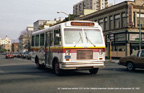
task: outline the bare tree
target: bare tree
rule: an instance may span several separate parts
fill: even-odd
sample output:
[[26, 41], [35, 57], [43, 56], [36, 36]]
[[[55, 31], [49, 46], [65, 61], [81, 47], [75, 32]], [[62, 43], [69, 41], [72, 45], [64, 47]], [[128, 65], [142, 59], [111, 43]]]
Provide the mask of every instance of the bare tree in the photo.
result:
[[27, 30], [26, 29], [22, 31], [21, 30], [20, 35], [27, 35]]

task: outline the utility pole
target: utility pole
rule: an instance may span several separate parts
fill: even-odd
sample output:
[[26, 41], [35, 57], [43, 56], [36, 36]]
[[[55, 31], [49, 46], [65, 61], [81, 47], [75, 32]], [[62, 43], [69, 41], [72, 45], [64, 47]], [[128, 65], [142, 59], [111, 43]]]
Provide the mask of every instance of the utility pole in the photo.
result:
[[56, 12], [58, 13], [62, 13], [68, 16], [69, 19], [67, 20], [70, 21], [70, 15], [64, 12]]
[[112, 50], [111, 52], [112, 48], [112, 42], [114, 39], [114, 34], [111, 32], [108, 33], [108, 38], [110, 43], [109, 47], [109, 51], [110, 63], [112, 59], [111, 54], [112, 56]]
[[139, 49], [141, 52], [141, 8], [143, 7], [144, 3], [139, 7]]

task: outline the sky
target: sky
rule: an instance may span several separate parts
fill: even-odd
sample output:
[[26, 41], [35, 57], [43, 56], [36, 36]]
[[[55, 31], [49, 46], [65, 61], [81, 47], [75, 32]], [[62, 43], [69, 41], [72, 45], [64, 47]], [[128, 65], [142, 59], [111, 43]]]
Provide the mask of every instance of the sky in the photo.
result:
[[[73, 5], [83, 0], [0, 0], [1, 4], [0, 2], [0, 38], [4, 39], [7, 35], [12, 40], [17, 40], [19, 37], [21, 32], [25, 30], [27, 26], [34, 23], [35, 21], [40, 20], [53, 20], [60, 17], [64, 19], [67, 16], [61, 13], [59, 14], [56, 13], [59, 12], [64, 12], [68, 14], [72, 14], [73, 12]], [[115, 1], [115, 3], [120, 3], [118, 2], [126, 1], [124, 0], [108, 0], [108, 3], [114, 3], [114, 2]]]

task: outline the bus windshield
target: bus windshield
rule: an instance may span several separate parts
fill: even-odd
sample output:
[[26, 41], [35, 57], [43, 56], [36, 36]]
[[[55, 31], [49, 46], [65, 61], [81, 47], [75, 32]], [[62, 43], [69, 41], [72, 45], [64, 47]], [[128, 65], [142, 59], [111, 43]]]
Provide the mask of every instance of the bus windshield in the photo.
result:
[[86, 43], [90, 43], [93, 44], [91, 43], [96, 44], [103, 44], [102, 37], [100, 31], [101, 30], [91, 29], [84, 29], [86, 39]]
[[83, 40], [82, 29], [65, 29], [64, 33], [65, 35], [64, 34], [65, 43], [68, 44], [82, 44], [83, 41], [82, 38]]
[[86, 40], [85, 43], [94, 45], [95, 47], [95, 44], [103, 44], [102, 36], [100, 30], [96, 29], [83, 29], [85, 30], [79, 29], [66, 29], [65, 28], [64, 33], [65, 44], [80, 44], [84, 43], [84, 40]]

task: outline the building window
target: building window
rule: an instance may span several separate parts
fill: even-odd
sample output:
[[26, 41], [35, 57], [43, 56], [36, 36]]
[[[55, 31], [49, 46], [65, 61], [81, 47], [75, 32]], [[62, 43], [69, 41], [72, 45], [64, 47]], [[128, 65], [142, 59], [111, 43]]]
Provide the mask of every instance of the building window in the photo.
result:
[[122, 16], [121, 22], [122, 20], [121, 26], [122, 24], [122, 29], [123, 27], [127, 27], [127, 18], [126, 13], [122, 13], [121, 17]]
[[109, 28], [110, 30], [114, 29], [113, 20], [113, 16], [110, 16], [109, 21]]
[[115, 51], [125, 51], [125, 46], [127, 45], [124, 44], [123, 44], [116, 46], [112, 46], [112, 50]]
[[104, 20], [104, 30], [108, 30], [108, 26], [107, 17], [105, 17]]
[[44, 44], [44, 33], [40, 35], [40, 46], [43, 46]]
[[103, 31], [104, 29], [104, 24], [103, 19], [101, 19], [99, 20], [99, 24], [102, 28]]
[[114, 28], [116, 29], [120, 28], [120, 15], [118, 14], [119, 15], [115, 15], [114, 18]]
[[129, 34], [129, 40], [132, 41], [139, 41], [139, 34], [135, 34], [133, 33], [134, 34]]
[[39, 46], [39, 35], [36, 35], [35, 42], [35, 46]]
[[136, 19], [135, 16], [136, 16], [134, 11], [133, 14], [133, 25], [136, 26], [135, 23], [136, 23], [135, 20], [136, 22], [135, 18]]
[[[140, 17], [141, 22], [140, 25], [141, 23], [141, 28], [144, 28], [144, 14], [140, 14], [141, 18]], [[140, 26], [139, 23], [139, 13], [137, 13], [137, 26], [139, 27]]]
[[115, 39], [116, 43], [118, 41], [125, 41], [126, 39], [126, 34], [122, 34], [124, 33], [120, 34], [115, 34]]
[[[129, 35], [129, 40], [132, 41], [139, 41], [139, 34], [136, 34], [132, 33], [130, 34]], [[141, 34], [142, 37], [141, 40], [144, 41], [144, 34]]]

